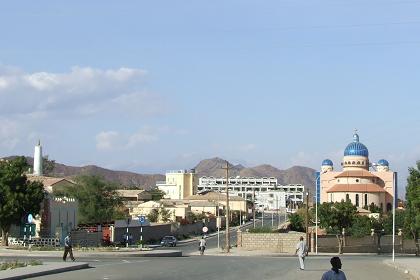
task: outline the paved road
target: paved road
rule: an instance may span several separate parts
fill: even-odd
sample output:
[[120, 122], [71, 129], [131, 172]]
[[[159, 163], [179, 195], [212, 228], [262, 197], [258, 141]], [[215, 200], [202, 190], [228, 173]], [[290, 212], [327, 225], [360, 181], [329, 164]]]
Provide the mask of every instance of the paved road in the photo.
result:
[[[93, 268], [32, 279], [101, 279], [105, 280], [118, 279], [146, 279], [150, 280], [173, 279], [184, 279], [217, 280], [224, 279], [228, 280], [283, 279], [296, 279], [300, 280], [311, 279], [320, 279], [323, 272], [329, 269], [329, 257], [325, 256], [309, 258], [306, 263], [306, 271], [297, 270], [297, 260], [293, 257], [244, 257], [222, 256], [193, 256], [178, 258], [140, 258], [98, 260]], [[383, 264], [383, 257], [373, 256], [342, 256], [343, 267], [348, 279], [379, 279], [383, 280], [408, 279], [405, 275]]]

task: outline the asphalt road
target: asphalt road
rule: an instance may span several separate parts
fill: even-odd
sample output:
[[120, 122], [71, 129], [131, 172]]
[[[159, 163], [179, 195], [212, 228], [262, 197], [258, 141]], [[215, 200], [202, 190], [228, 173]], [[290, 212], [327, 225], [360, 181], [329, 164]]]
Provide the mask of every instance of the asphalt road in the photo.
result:
[[[320, 279], [323, 272], [330, 269], [328, 256], [314, 257], [309, 257], [306, 262], [306, 270], [301, 272], [298, 268], [297, 258], [291, 257], [244, 257], [222, 256], [192, 256], [190, 257], [168, 258], [139, 258], [98, 260], [92, 268], [36, 278], [32, 279], [99, 279], [108, 280], [115, 279], [146, 279], [150, 280], [179, 279], [187, 280], [191, 279], [210, 280], [219, 280], [224, 279], [228, 280], [283, 279]], [[373, 256], [342, 256], [343, 270], [346, 274], [348, 279], [379, 279], [383, 280], [408, 279], [405, 275], [383, 264], [383, 257]]]
[[[190, 253], [197, 252], [198, 242], [178, 245], [175, 249], [182, 250], [185, 257], [169, 258], [120, 258], [116, 256], [104, 257], [94, 257], [78, 258], [78, 261], [88, 262], [92, 268], [82, 270], [40, 277], [35, 279], [144, 279], [152, 280], [171, 279], [180, 279], [187, 280], [191, 279], [210, 280], [233, 279], [237, 280], [258, 279], [297, 279], [301, 280], [310, 279], [320, 279], [323, 272], [330, 269], [329, 256], [311, 256], [307, 258], [305, 271], [299, 271], [297, 258], [288, 256], [270, 257], [258, 256], [254, 257], [236, 256], [207, 256], [189, 255]], [[343, 267], [348, 279], [379, 279], [383, 280], [408, 279], [407, 276], [383, 264], [384, 256], [351, 256], [343, 255], [342, 259]], [[208, 248], [217, 248], [217, 236], [208, 238]], [[236, 231], [232, 231], [231, 242], [236, 242]], [[56, 261], [56, 258], [41, 258], [42, 261]], [[222, 245], [225, 237], [221, 234], [220, 239]], [[261, 223], [261, 220], [256, 223]]]

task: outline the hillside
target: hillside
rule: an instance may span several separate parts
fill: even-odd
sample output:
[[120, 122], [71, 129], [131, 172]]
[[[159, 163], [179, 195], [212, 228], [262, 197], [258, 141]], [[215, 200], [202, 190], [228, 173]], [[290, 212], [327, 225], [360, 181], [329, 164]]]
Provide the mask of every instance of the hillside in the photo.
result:
[[[156, 185], [156, 181], [165, 181], [165, 175], [159, 174], [141, 174], [125, 171], [116, 171], [103, 168], [93, 165], [82, 166], [82, 167], [69, 166], [59, 163], [55, 163], [54, 168], [50, 176], [63, 177], [74, 177], [78, 175], [99, 175], [109, 181], [117, 183], [127, 187], [150, 189]], [[254, 167], [245, 167], [239, 164], [235, 165], [229, 163], [229, 176], [234, 177], [238, 176], [245, 177], [277, 177], [279, 184], [303, 184], [313, 195], [315, 175], [314, 174], [315, 170], [307, 167], [295, 166], [285, 170], [281, 170], [268, 164], [259, 165]], [[225, 177], [227, 172], [223, 169], [226, 165], [226, 160], [216, 157], [216, 158], [201, 160], [195, 167], [196, 172], [199, 177], [204, 176]], [[32, 165], [33, 161], [33, 157], [27, 157], [28, 164]]]

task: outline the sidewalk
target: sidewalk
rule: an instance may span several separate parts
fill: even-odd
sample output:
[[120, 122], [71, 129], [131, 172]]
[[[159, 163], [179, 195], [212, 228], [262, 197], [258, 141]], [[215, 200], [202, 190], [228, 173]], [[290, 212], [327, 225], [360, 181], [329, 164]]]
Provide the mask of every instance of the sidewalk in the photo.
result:
[[22, 279], [41, 276], [54, 274], [88, 268], [88, 263], [78, 262], [64, 262], [50, 262], [35, 266], [30, 266], [26, 267], [0, 271], [0, 279], [3, 280]]
[[[86, 257], [112, 257], [116, 256], [123, 257], [182, 257], [182, 251], [176, 250], [159, 250], [159, 249], [143, 251], [138, 249], [131, 249], [121, 248], [120, 250], [110, 251], [98, 251], [100, 250], [85, 251], [73, 250], [74, 255], [76, 259]], [[61, 260], [63, 255], [63, 251], [39, 251], [17, 250], [1, 248], [0, 251], [0, 259], [3, 255], [3, 257], [56, 257]]]
[[408, 274], [415, 279], [420, 279], [420, 257], [416, 257], [412, 256], [413, 257], [396, 258], [394, 263], [392, 260], [384, 260], [384, 263], [406, 274]]

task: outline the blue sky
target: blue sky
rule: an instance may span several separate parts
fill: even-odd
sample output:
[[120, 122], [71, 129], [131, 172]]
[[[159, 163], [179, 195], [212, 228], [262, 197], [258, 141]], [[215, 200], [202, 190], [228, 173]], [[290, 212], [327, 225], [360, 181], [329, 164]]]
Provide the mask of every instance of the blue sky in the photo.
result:
[[400, 172], [400, 188], [405, 187], [407, 168], [420, 159], [419, 79], [420, 75], [420, 0], [291, 1], [233, 1], [71, 1], [64, 4], [56, 1], [1, 2], [0, 7], [0, 157], [14, 154], [31, 155], [37, 139], [41, 139], [45, 153], [58, 162], [76, 166], [94, 164], [108, 168], [146, 173], [194, 167], [201, 159], [217, 156], [248, 166], [269, 163], [283, 170], [297, 164], [317, 169], [324, 158], [331, 158], [338, 169], [345, 146], [352, 141], [353, 128], [358, 128], [361, 142], [369, 148], [371, 161], [387, 158], [393, 170]]

